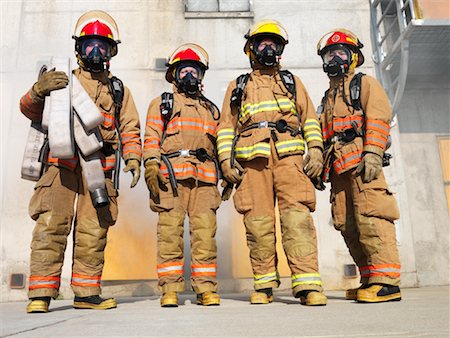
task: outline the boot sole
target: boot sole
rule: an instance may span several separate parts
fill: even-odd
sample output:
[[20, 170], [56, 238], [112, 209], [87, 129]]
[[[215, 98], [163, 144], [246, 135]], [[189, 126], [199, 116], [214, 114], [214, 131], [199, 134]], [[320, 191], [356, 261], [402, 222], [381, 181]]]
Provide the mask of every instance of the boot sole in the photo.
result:
[[174, 304], [171, 303], [167, 304], [161, 304], [161, 307], [168, 308], [173, 308], [178, 307], [178, 304]]
[[76, 309], [86, 309], [101, 310], [105, 310], [115, 308], [117, 308], [117, 303], [113, 300], [109, 300], [111, 301], [106, 301], [100, 304], [95, 304], [84, 302], [74, 302], [73, 307]]
[[27, 308], [26, 312], [29, 313], [46, 313], [50, 311], [47, 309], [37, 308], [37, 307], [35, 308]]
[[323, 303], [325, 302], [307, 302], [305, 299], [304, 301], [301, 297], [300, 301], [301, 305], [310, 306], [326, 306], [327, 304], [327, 302]]
[[376, 298], [362, 297], [357, 298], [357, 302], [364, 303], [376, 303], [394, 301], [401, 301], [401, 294], [399, 293], [395, 293], [395, 294], [384, 296], [377, 296]]
[[266, 300], [256, 300], [250, 301], [250, 304], [253, 305], [257, 305], [268, 304], [272, 303], [273, 299], [273, 297], [270, 297]]
[[197, 305], [208, 306], [218, 306], [220, 305], [220, 301], [211, 301], [209, 302], [197, 301]]

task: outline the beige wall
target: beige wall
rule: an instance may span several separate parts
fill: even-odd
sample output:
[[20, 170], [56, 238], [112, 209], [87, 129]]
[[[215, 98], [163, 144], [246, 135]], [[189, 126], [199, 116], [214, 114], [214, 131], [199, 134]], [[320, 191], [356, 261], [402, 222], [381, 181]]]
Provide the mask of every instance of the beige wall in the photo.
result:
[[[248, 61], [242, 51], [245, 33], [254, 20], [273, 18], [281, 21], [289, 33], [290, 41], [283, 56], [283, 65], [301, 78], [308, 89], [314, 103], [318, 104], [327, 86], [327, 79], [322, 71], [320, 58], [316, 54], [315, 46], [322, 34], [335, 27], [345, 27], [357, 33], [365, 44], [366, 65], [360, 70], [370, 75], [374, 73], [370, 47], [369, 8], [367, 1], [353, 0], [331, 2], [327, 0], [275, 1], [253, 0], [254, 19], [185, 19], [182, 0], [117, 1], [95, 1], [95, 8], [108, 11], [117, 21], [123, 43], [119, 47], [119, 53], [112, 61], [111, 69], [132, 91], [142, 122], [150, 99], [171, 88], [164, 80], [164, 72], [155, 68], [155, 58], [165, 58], [179, 44], [190, 41], [200, 43], [210, 53], [211, 65], [205, 80], [205, 94], [220, 106], [228, 82], [248, 70]], [[76, 20], [86, 10], [94, 9], [93, 2], [69, 1], [1, 1], [2, 34], [1, 39], [1, 183], [1, 254], [2, 264], [0, 281], [2, 300], [26, 299], [26, 290], [9, 290], [9, 277], [11, 273], [25, 273], [28, 277], [29, 247], [33, 223], [27, 214], [27, 205], [33, 191], [33, 183], [20, 179], [20, 167], [29, 121], [19, 113], [18, 104], [20, 98], [34, 82], [39, 65], [53, 55], [73, 56], [73, 41], [71, 37]], [[130, 176], [122, 173], [119, 203], [120, 212], [118, 222], [109, 232], [104, 279], [111, 280], [151, 280], [150, 285], [134, 292], [133, 288], [140, 289], [139, 282], [125, 284], [109, 292], [119, 294], [146, 294], [154, 292], [156, 273], [156, 215], [148, 209], [148, 191], [142, 178], [134, 190], [129, 189]], [[241, 217], [237, 215], [231, 201], [222, 205], [218, 212], [219, 279], [222, 290], [239, 290], [251, 288], [251, 272]], [[343, 266], [352, 262], [340, 234], [334, 230], [331, 220], [328, 190], [318, 193], [318, 206], [314, 218], [318, 231], [320, 267], [326, 289], [340, 289], [357, 285], [357, 279], [344, 279]], [[403, 270], [403, 286], [417, 285], [414, 247], [400, 143], [393, 143], [394, 161], [386, 173], [399, 200], [403, 217], [397, 225]], [[67, 250], [63, 274], [62, 293], [70, 298], [71, 250]], [[280, 271], [283, 276], [290, 276], [285, 260], [280, 258]], [[283, 279], [282, 288], [290, 288], [288, 279]], [[393, 131], [394, 142], [399, 142], [398, 132]]]

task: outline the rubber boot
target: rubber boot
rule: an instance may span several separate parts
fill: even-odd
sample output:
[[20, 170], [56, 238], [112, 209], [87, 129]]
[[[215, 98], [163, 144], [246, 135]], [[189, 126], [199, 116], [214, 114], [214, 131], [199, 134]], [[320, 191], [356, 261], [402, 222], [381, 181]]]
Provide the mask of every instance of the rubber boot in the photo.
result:
[[401, 301], [401, 295], [400, 288], [397, 286], [382, 284], [372, 284], [366, 288], [357, 290], [357, 301], [364, 303], [375, 303], [393, 301]]
[[358, 287], [359, 288], [354, 288], [346, 290], [345, 299], [348, 300], [356, 300], [357, 298], [357, 292], [359, 289], [363, 289], [368, 287], [369, 286], [364, 284]]
[[197, 305], [210, 306], [216, 306], [220, 305], [220, 296], [215, 292], [209, 291], [207, 291], [201, 294], [197, 294]]
[[327, 298], [322, 292], [313, 290], [304, 290], [297, 293], [296, 298], [300, 298], [300, 302], [302, 305], [311, 306], [323, 306], [327, 304]]
[[26, 309], [27, 313], [47, 313], [49, 308], [51, 297], [36, 297], [34, 298], [30, 298], [31, 302], [28, 304]]
[[178, 299], [177, 292], [171, 291], [170, 291], [163, 294], [160, 300], [160, 303], [161, 307], [178, 307]]
[[272, 302], [273, 300], [273, 293], [272, 288], [265, 288], [267, 289], [262, 289], [254, 292], [251, 294], [250, 301], [251, 304], [268, 304]]
[[113, 298], [104, 299], [102, 298], [98, 295], [93, 295], [95, 296], [81, 297], [75, 296], [74, 301], [73, 307], [76, 309], [84, 309], [105, 310], [115, 308], [117, 307], [117, 303], [115, 299]]

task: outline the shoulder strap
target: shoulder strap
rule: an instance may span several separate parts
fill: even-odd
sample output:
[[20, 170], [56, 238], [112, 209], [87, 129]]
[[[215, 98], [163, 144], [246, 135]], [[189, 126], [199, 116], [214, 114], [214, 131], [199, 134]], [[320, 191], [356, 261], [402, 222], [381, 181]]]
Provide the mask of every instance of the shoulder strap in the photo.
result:
[[113, 75], [110, 79], [111, 89], [114, 102], [117, 105], [122, 106], [122, 104], [124, 96], [124, 87], [123, 83], [120, 79]]
[[173, 93], [167, 92], [165, 92], [161, 94], [161, 99], [160, 110], [164, 123], [164, 129], [165, 129], [172, 116], [174, 103], [174, 98]]
[[317, 114], [319, 118], [320, 116], [323, 112], [324, 111], [327, 99], [330, 89], [327, 89], [324, 93], [324, 95], [321, 100], [321, 104], [319, 105], [317, 109]]
[[349, 86], [350, 90], [350, 94], [351, 104], [352, 107], [357, 110], [361, 110], [362, 108], [360, 97], [361, 95], [361, 89], [362, 77], [366, 74], [362, 73], [357, 73], [352, 79]]
[[230, 103], [238, 108], [239, 112], [242, 103], [242, 99], [245, 88], [246, 85], [251, 74], [247, 73], [239, 76], [236, 80], [236, 88], [233, 90]]
[[294, 102], [296, 99], [296, 92], [295, 79], [293, 74], [288, 70], [280, 70], [279, 73], [282, 81], [284, 85], [290, 94], [291, 93], [294, 97]]
[[119, 114], [122, 107], [123, 100], [124, 96], [124, 87], [123, 83], [120, 79], [115, 76], [112, 76], [109, 80], [110, 87], [113, 100], [115, 104], [115, 120], [119, 122]]

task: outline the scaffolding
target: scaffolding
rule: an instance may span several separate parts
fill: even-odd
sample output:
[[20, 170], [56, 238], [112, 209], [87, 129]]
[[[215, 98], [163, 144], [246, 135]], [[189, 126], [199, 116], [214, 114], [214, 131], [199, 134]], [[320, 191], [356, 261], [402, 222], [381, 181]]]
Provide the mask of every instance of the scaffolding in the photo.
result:
[[448, 66], [449, 62], [448, 49], [450, 41], [450, 21], [448, 17], [440, 18], [425, 18], [421, 9], [419, 0], [369, 0], [371, 17], [371, 36], [373, 51], [373, 58], [378, 78], [389, 95], [394, 113], [397, 112], [406, 86], [408, 75], [416, 81], [439, 81], [448, 82]]

